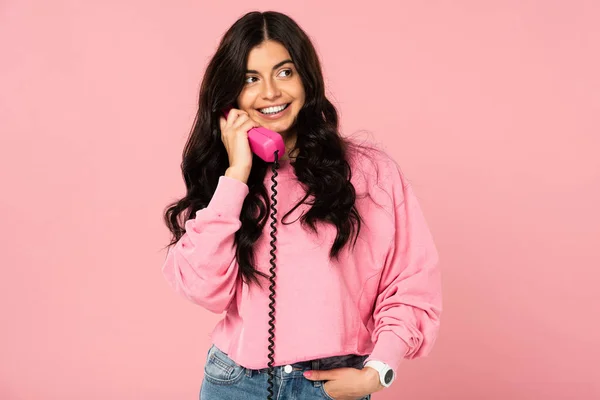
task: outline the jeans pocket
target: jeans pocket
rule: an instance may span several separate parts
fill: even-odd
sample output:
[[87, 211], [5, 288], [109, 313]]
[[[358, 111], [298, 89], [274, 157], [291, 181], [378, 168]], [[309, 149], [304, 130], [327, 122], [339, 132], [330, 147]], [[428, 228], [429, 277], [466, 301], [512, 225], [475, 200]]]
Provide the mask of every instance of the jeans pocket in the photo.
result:
[[[321, 392], [325, 399], [332, 400], [336, 400], [328, 394], [324, 386], [325, 381], [324, 380], [320, 386]], [[359, 399], [360, 400], [370, 400], [371, 398], [371, 394]]]
[[324, 386], [325, 381], [324, 380], [320, 386], [321, 390], [321, 391], [323, 395], [326, 399], [332, 400], [336, 400], [328, 394], [325, 389]]
[[212, 383], [222, 385], [231, 385], [241, 380], [245, 372], [245, 368], [236, 363], [225, 353], [213, 345], [209, 350], [206, 363], [204, 369], [205, 378]]

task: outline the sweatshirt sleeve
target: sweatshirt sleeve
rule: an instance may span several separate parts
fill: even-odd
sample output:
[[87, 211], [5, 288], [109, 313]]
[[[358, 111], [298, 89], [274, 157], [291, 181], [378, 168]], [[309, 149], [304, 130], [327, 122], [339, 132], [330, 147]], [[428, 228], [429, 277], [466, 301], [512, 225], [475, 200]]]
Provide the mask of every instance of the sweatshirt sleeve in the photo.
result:
[[425, 356], [431, 351], [439, 330], [442, 303], [441, 288], [441, 275], [438, 266], [438, 253], [425, 219], [411, 185], [407, 182], [398, 168], [392, 174], [392, 195], [394, 207], [392, 212], [395, 228], [395, 233], [391, 240], [380, 278], [373, 316], [374, 324], [372, 339], [375, 344], [373, 351], [365, 362], [375, 360], [387, 363], [395, 372], [404, 358], [409, 359]]
[[226, 310], [235, 293], [238, 271], [238, 266], [235, 259], [234, 234], [241, 226], [240, 215], [245, 197], [249, 192], [248, 186], [243, 182], [223, 175], [219, 177], [218, 185], [207, 207], [197, 211], [195, 217], [185, 221], [185, 233], [168, 251], [162, 269], [163, 274], [170, 285], [179, 293], [191, 301], [215, 313], [221, 313]]

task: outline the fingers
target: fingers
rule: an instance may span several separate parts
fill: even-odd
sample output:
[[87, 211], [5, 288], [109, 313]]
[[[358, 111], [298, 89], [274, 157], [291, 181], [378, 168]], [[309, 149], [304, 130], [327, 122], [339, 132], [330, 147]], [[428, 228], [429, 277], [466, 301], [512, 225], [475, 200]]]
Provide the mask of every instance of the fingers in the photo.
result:
[[230, 128], [237, 131], [244, 127], [243, 131], [246, 132], [252, 128], [261, 126], [258, 122], [252, 119], [246, 111], [235, 109], [231, 109], [229, 113], [227, 119], [223, 116], [220, 117], [220, 123], [221, 133], [225, 132], [226, 129]]
[[241, 112], [237, 118], [233, 121], [233, 123], [232, 127], [236, 129], [242, 126], [250, 117], [245, 112]]
[[312, 381], [329, 380], [336, 379], [337, 375], [335, 371], [336, 370], [312, 370], [308, 371], [306, 371], [303, 375], [308, 379]]
[[240, 115], [245, 114], [246, 114], [245, 111], [233, 108], [229, 111], [229, 113], [227, 119], [227, 126], [231, 126], [232, 124]]
[[244, 111], [236, 109], [230, 109], [226, 118], [223, 114], [220, 115], [219, 120], [221, 130], [222, 134], [224, 132], [226, 128], [230, 127], [236, 120], [240, 114], [244, 113]]
[[221, 133], [225, 131], [225, 126], [226, 128], [227, 121], [224, 116], [220, 116], [219, 118], [220, 126]]
[[249, 118], [240, 126], [240, 130], [243, 132], [247, 132], [252, 128], [260, 126], [260, 124], [250, 118]]

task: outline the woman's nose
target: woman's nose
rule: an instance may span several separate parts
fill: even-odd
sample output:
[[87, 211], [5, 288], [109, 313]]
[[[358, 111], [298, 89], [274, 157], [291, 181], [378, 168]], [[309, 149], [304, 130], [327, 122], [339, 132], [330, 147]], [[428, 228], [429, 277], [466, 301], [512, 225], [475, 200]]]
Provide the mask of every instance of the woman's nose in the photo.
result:
[[276, 98], [280, 95], [280, 90], [276, 83], [274, 82], [269, 81], [265, 81], [265, 83], [263, 87], [263, 98], [267, 99], [271, 99]]

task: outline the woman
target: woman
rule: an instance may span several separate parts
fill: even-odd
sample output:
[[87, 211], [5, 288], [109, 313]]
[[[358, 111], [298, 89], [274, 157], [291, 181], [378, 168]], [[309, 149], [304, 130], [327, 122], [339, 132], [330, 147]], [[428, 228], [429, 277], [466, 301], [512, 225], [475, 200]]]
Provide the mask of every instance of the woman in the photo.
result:
[[[184, 152], [182, 167], [188, 194], [167, 209], [164, 218], [173, 236], [163, 268], [164, 276], [177, 292], [214, 313], [226, 312], [212, 332], [200, 394], [201, 400], [286, 398], [309, 399], [369, 399], [371, 394], [391, 385], [400, 361], [429, 354], [438, 333], [441, 308], [441, 290], [437, 250], [412, 189], [396, 163], [384, 151], [340, 136], [336, 109], [325, 96], [321, 67], [313, 45], [305, 33], [290, 17], [276, 12], [252, 12], [243, 16], [227, 31], [206, 70], [200, 90], [198, 113]], [[262, 285], [269, 280], [272, 257], [270, 229], [264, 229], [271, 206], [273, 166], [252, 154], [248, 141], [248, 130], [259, 125], [281, 134], [287, 151], [278, 158], [276, 209], [284, 212], [276, 227], [276, 319], [270, 330], [270, 292]], [[226, 119], [222, 111], [233, 106]], [[268, 379], [269, 365], [275, 377]]]

